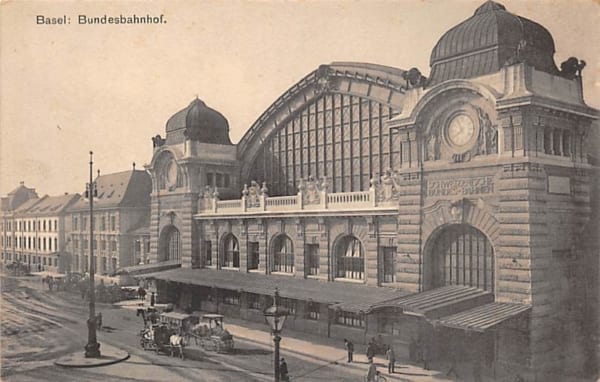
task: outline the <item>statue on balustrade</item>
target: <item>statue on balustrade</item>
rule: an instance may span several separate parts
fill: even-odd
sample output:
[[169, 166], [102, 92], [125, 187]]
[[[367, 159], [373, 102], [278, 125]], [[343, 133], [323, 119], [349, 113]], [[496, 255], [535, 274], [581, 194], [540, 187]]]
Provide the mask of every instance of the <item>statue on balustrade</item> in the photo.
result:
[[372, 186], [375, 187], [378, 201], [385, 202], [398, 199], [399, 184], [397, 178], [397, 174], [388, 167], [384, 172], [379, 181], [375, 180], [372, 181]]
[[[246, 207], [249, 208], [256, 207], [260, 207], [260, 197], [262, 194], [262, 190], [260, 186], [257, 182], [253, 180], [249, 188], [245, 183], [242, 194], [246, 199]], [[265, 188], [266, 191], [266, 185]]]

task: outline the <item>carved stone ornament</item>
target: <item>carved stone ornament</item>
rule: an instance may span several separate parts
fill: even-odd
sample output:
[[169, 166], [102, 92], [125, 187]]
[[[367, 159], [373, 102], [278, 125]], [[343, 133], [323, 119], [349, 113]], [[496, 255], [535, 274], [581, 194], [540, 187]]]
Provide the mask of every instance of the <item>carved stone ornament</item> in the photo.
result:
[[398, 200], [399, 195], [399, 191], [400, 179], [399, 175], [388, 167], [378, 181], [375, 179], [371, 181], [372, 187], [374, 187], [376, 192], [377, 202], [387, 202], [395, 200]]
[[200, 199], [201, 207], [204, 210], [208, 210], [212, 208], [212, 203], [216, 189], [214, 191], [210, 186], [206, 185]]
[[441, 131], [440, 126], [442, 126], [438, 117], [433, 123], [430, 129], [429, 134], [426, 138], [425, 147], [425, 160], [431, 161], [440, 159]]
[[419, 69], [414, 67], [407, 71], [402, 74], [402, 79], [406, 80], [406, 84], [408, 89], [415, 88], [419, 88], [425, 86], [427, 82], [427, 77], [423, 76]]
[[462, 199], [460, 200], [455, 202], [450, 205], [450, 209], [451, 221], [455, 223], [463, 223], [464, 207], [465, 201], [466, 200]]
[[478, 115], [480, 127], [479, 131], [478, 142], [478, 148], [477, 155], [484, 155], [496, 153], [498, 152], [498, 148], [497, 141], [498, 135], [497, 126], [493, 124], [488, 115], [483, 109], [477, 108]]
[[[251, 181], [250, 188], [244, 185], [244, 189], [243, 193], [246, 198], [246, 207], [249, 208], [256, 207], [260, 207], [260, 198], [262, 194], [262, 190], [259, 184], [255, 181]], [[247, 191], [247, 196], [246, 194]]]
[[303, 203], [305, 205], [319, 204], [321, 201], [321, 195], [322, 191], [326, 190], [326, 180], [321, 180], [315, 179], [312, 175], [305, 179], [301, 179], [299, 189], [302, 193]]
[[337, 86], [330, 76], [329, 73], [329, 68], [326, 64], [319, 67], [316, 74], [317, 80], [315, 86], [315, 94], [321, 94], [333, 90], [337, 90]]
[[158, 148], [164, 145], [166, 141], [166, 139], [164, 139], [160, 136], [162, 135], [155, 135], [157, 136], [152, 137], [153, 146], [154, 148]]

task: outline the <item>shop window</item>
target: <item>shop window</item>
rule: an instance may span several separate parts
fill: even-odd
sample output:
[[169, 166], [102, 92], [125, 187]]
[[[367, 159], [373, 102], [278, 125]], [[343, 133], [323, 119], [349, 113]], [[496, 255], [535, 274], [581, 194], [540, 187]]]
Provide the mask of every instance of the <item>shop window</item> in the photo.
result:
[[222, 267], [239, 268], [239, 245], [237, 240], [234, 235], [230, 234], [225, 238], [224, 243], [224, 256], [223, 260]]
[[238, 306], [240, 303], [239, 293], [238, 293], [234, 291], [223, 291], [222, 296], [222, 303], [228, 305], [233, 305]]
[[258, 269], [259, 263], [259, 242], [249, 242], [248, 245], [248, 269], [252, 270], [253, 269]]
[[247, 296], [247, 303], [248, 309], [258, 310], [262, 310], [262, 307], [260, 295], [252, 293], [248, 293]]
[[284, 235], [280, 235], [274, 239], [273, 250], [273, 257], [272, 272], [280, 272], [293, 273], [294, 269], [294, 260], [293, 245], [291, 240], [288, 236]]
[[353, 236], [347, 236], [339, 240], [336, 251], [337, 263], [337, 269], [336, 276], [340, 278], [363, 280], [364, 278], [364, 253], [361, 242]]
[[351, 327], [355, 327], [364, 328], [365, 322], [363, 315], [358, 313], [342, 311], [337, 312], [336, 321], [338, 324]]
[[394, 282], [395, 267], [396, 247], [382, 247], [383, 257], [383, 282], [388, 283]]
[[319, 303], [312, 302], [308, 302], [307, 304], [306, 311], [306, 319], [314, 320], [318, 320], [320, 317], [320, 310], [321, 308]]
[[318, 275], [319, 271], [319, 265], [320, 261], [319, 254], [319, 244], [307, 244], [305, 253], [306, 265], [306, 269], [307, 275]]

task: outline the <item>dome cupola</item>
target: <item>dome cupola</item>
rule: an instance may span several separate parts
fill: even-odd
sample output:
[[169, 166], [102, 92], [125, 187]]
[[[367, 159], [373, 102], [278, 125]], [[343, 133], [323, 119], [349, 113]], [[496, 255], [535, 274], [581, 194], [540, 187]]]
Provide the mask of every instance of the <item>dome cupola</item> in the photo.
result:
[[167, 140], [169, 140], [169, 135], [180, 136], [181, 131], [186, 139], [193, 140], [205, 143], [228, 145], [232, 144], [229, 137], [229, 127], [228, 122], [222, 114], [206, 105], [202, 100], [196, 97], [189, 105], [172, 116], [167, 122], [166, 130], [167, 134]]
[[555, 50], [553, 38], [549, 32], [543, 26], [530, 20], [513, 14], [507, 11], [503, 5], [492, 1], [487, 1], [475, 11], [473, 16], [452, 28], [443, 35], [432, 50], [430, 61], [431, 71], [429, 84], [436, 84], [451, 79], [477, 77], [499, 71], [505, 65], [520, 62], [525, 62], [538, 70], [554, 74], [558, 73], [553, 57]]

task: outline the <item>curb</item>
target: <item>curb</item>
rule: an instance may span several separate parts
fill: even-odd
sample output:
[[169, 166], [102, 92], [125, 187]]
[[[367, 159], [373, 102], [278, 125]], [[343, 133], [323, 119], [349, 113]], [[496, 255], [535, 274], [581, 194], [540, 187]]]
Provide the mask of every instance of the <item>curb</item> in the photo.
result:
[[54, 361], [55, 365], [67, 368], [84, 368], [105, 366], [121, 362], [129, 358], [130, 354], [127, 352], [116, 348], [107, 344], [101, 344], [101, 358], [86, 358], [83, 351], [72, 353], [61, 357]]

